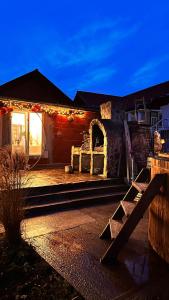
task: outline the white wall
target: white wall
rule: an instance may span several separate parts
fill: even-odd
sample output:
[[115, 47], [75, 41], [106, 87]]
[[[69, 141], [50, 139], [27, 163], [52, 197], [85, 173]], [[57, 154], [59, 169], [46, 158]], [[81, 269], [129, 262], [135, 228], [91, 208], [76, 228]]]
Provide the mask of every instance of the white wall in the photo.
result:
[[164, 106], [163, 106], [160, 108], [162, 113], [163, 127], [168, 128], [169, 128], [169, 104]]

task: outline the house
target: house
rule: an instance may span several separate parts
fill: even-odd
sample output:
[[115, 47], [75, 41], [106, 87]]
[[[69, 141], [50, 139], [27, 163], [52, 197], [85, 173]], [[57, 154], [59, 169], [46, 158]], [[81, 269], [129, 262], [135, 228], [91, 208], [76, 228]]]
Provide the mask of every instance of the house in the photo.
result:
[[74, 105], [78, 107], [86, 107], [91, 109], [95, 109], [99, 110], [101, 104], [102, 104], [109, 101], [113, 103], [118, 103], [121, 98], [121, 97], [109, 95], [104, 94], [96, 93], [81, 91], [77, 91], [77, 92], [74, 99]]
[[[116, 116], [116, 120], [126, 120], [127, 124], [128, 130], [124, 130], [124, 136], [126, 135], [124, 142], [126, 143], [126, 147], [129, 147], [128, 152], [128, 156], [126, 157], [126, 161], [131, 160], [131, 155], [134, 160], [134, 165], [137, 173], [140, 169], [146, 165], [148, 155], [153, 151], [153, 133], [155, 130], [157, 125], [161, 125], [161, 118], [162, 112], [161, 105], [166, 103], [166, 100], [164, 99], [169, 92], [169, 81], [153, 86], [122, 97], [118, 96], [114, 96], [80, 91], [77, 92], [74, 101], [75, 105], [78, 106], [98, 109], [99, 105], [101, 107], [105, 103], [111, 103], [112, 110], [111, 112], [111, 116]], [[130, 141], [126, 142], [126, 141], [130, 136]], [[106, 116], [102, 116], [102, 119], [106, 118]]]
[[[144, 166], [148, 155], [152, 148], [151, 141], [151, 132], [159, 122], [166, 109], [159, 108], [163, 105], [167, 105], [166, 95], [169, 93], [169, 81], [159, 84], [123, 97], [78, 91], [73, 101], [36, 69], [35, 70], [6, 83], [0, 86], [0, 145], [11, 145], [13, 150], [22, 150], [29, 158], [30, 163], [38, 160], [39, 164], [66, 164], [70, 163], [72, 145], [76, 147], [81, 145], [83, 140], [83, 132], [89, 131], [91, 120], [100, 118], [99, 108], [105, 103], [111, 103], [111, 114], [110, 118], [116, 122], [120, 122], [126, 119], [129, 127], [132, 150], [134, 154], [138, 170]], [[104, 117], [102, 114], [102, 119], [107, 119], [106, 112]]]
[[70, 163], [71, 151], [72, 145], [79, 145], [82, 141], [82, 132], [88, 129], [90, 122], [98, 113], [94, 111], [90, 111], [88, 108], [80, 109], [74, 106], [74, 104], [69, 97], [68, 97], [49, 80], [37, 70], [31, 72], [19, 77], [0, 86], [0, 145], [11, 145], [13, 150], [21, 150], [29, 157], [29, 161], [33, 163], [38, 160], [39, 164], [65, 164]]
[[132, 122], [134, 121], [145, 125], [154, 126], [161, 118], [161, 113], [160, 108], [162, 104], [162, 99], [165, 95], [169, 93], [169, 81], [166, 81], [166, 82], [158, 84], [142, 90], [136, 92], [125, 96], [123, 97], [125, 114], [128, 122]]
[[164, 105], [160, 107], [162, 118], [162, 126], [163, 130], [169, 130], [169, 97], [168, 100], [168, 104]]
[[38, 103], [38, 102], [42, 102], [54, 104], [58, 104], [72, 106], [73, 103], [72, 103], [71, 99], [67, 96], [57, 87], [40, 72], [36, 69], [31, 72], [25, 74], [6, 83], [0, 86], [0, 97], [19, 99], [23, 100], [22, 99], [33, 102]]
[[125, 112], [124, 116], [126, 120], [130, 123], [131, 122], [136, 122], [143, 125], [154, 126], [161, 118], [161, 114], [160, 107], [165, 104], [166, 100], [164, 99], [169, 92], [169, 81], [168, 81], [152, 86], [134, 93], [123, 96], [115, 96], [103, 94], [82, 91], [78, 91], [75, 96], [74, 101], [75, 106], [80, 107], [85, 107], [99, 109], [101, 104], [109, 101], [113, 103], [115, 106], [120, 104], [120, 109]]
[[162, 150], [161, 152], [165, 153], [169, 153], [169, 95], [168, 95], [164, 97], [161, 97], [160, 101], [161, 121], [158, 125], [157, 123], [157, 129], [159, 132], [161, 137], [162, 143]]

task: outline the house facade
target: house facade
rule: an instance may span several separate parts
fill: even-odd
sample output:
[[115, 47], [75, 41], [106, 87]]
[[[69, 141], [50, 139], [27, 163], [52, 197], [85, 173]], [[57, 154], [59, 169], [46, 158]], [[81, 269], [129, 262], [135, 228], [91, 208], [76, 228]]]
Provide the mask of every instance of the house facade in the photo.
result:
[[[128, 155], [133, 156], [138, 171], [145, 166], [147, 157], [152, 149], [151, 134], [161, 119], [162, 114], [164, 122], [168, 122], [168, 101], [165, 94], [169, 93], [169, 81], [126, 96], [122, 97], [78, 91], [73, 101], [37, 70], [35, 70], [0, 86], [0, 146], [9, 145], [15, 150], [24, 152], [32, 165], [37, 162], [41, 165], [47, 164], [61, 165], [70, 164], [72, 146], [79, 147], [83, 141], [83, 133], [89, 131], [92, 120], [98, 119], [102, 116], [103, 123], [107, 116], [103, 114], [102, 106], [106, 112], [108, 106], [104, 106], [104, 103], [111, 103], [111, 119], [120, 124], [126, 121], [128, 125], [129, 129], [131, 148]], [[124, 138], [122, 142], [125, 146], [125, 127], [120, 125], [123, 131], [122, 135]], [[113, 136], [117, 130], [113, 129], [112, 137], [113, 142]], [[108, 151], [111, 145], [107, 145]], [[101, 108], [101, 115], [98, 108]]]
[[96, 117], [98, 112], [74, 107], [73, 102], [38, 71], [36, 70], [1, 86], [0, 87], [0, 146], [9, 145], [11, 146], [13, 151], [22, 151], [29, 157], [29, 161], [32, 165], [37, 162], [42, 165], [45, 164], [53, 164], [57, 165], [70, 163], [72, 145], [81, 145], [83, 136], [82, 132], [87, 130], [92, 119]]

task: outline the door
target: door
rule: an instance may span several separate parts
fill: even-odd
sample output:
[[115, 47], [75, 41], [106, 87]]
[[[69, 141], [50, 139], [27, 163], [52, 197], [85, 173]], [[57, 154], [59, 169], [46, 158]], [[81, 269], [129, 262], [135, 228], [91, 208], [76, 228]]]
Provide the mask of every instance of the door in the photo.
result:
[[12, 113], [11, 124], [11, 128], [12, 146], [12, 151], [14, 151], [26, 153], [26, 115], [27, 114], [18, 112], [14, 112]]
[[22, 152], [30, 156], [40, 156], [42, 153], [42, 115], [41, 113], [25, 112], [13, 112], [12, 114], [11, 127], [12, 147], [12, 151]]
[[29, 112], [29, 132], [28, 137], [29, 135], [29, 156], [40, 156], [42, 153], [42, 113], [35, 113], [31, 112], [30, 114]]

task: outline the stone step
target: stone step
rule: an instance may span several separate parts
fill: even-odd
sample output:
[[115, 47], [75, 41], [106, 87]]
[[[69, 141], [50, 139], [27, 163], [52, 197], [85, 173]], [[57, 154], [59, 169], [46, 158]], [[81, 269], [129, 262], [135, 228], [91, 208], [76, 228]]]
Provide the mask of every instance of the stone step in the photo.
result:
[[61, 191], [53, 193], [31, 196], [26, 197], [25, 200], [25, 204], [30, 206], [31, 205], [41, 205], [47, 203], [51, 203], [57, 201], [61, 202], [62, 201], [74, 200], [83, 197], [94, 196], [106, 194], [111, 194], [115, 192], [126, 192], [127, 188], [127, 186], [123, 184], [122, 184], [117, 185], [96, 186], [90, 187], [85, 187], [78, 189], [74, 189], [65, 191]]
[[87, 188], [91, 187], [104, 186], [108, 186], [112, 185], [123, 184], [123, 179], [119, 178], [107, 178], [105, 179], [94, 180], [88, 181], [84, 181], [72, 183], [61, 184], [42, 186], [32, 187], [24, 188], [25, 195], [30, 196], [34, 196], [38, 195], [49, 194], [57, 192], [79, 189], [87, 187]]
[[83, 206], [90, 206], [101, 203], [104, 204], [109, 202], [120, 201], [123, 197], [125, 193], [126, 192], [118, 192], [114, 193], [108, 194], [94, 196], [82, 197], [74, 200], [60, 201], [56, 201], [52, 203], [47, 203], [39, 205], [35, 205], [27, 206], [25, 208], [25, 213], [26, 217], [29, 217], [37, 215], [46, 214], [50, 212], [69, 209], [72, 209]]

